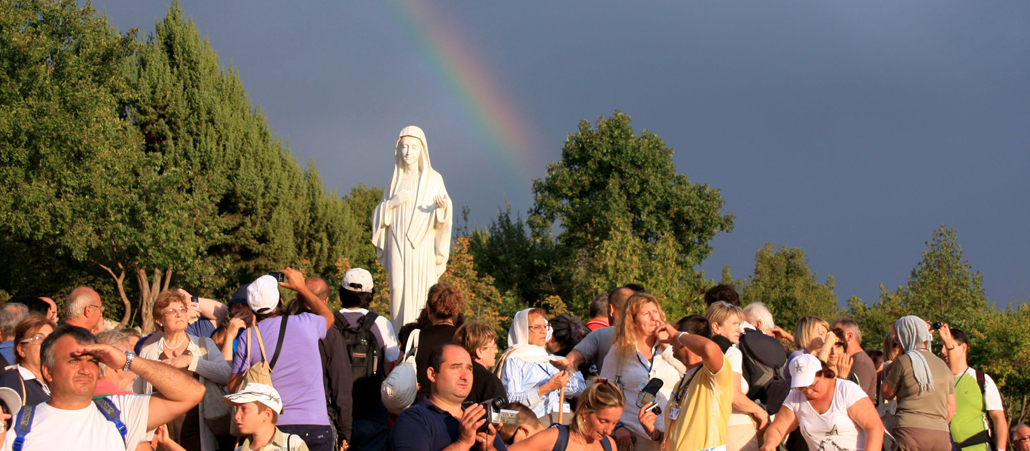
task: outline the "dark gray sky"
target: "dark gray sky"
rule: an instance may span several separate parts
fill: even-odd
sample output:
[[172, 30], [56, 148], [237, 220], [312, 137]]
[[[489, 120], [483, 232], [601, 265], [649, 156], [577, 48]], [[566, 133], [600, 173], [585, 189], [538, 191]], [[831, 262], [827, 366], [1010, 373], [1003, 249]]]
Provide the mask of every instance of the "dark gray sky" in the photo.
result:
[[[738, 278], [752, 273], [755, 252], [767, 242], [805, 249], [813, 271], [836, 278], [838, 296], [876, 300], [880, 283], [890, 289], [905, 283], [936, 226], [954, 227], [969, 263], [983, 274], [988, 299], [1001, 305], [1030, 299], [1030, 27], [1030, 1], [941, 2], [933, 1], [551, 2], [471, 2], [377, 1], [371, 2], [182, 1], [181, 5], [227, 66], [235, 65], [253, 102], [263, 109], [275, 134], [287, 140], [301, 164], [314, 158], [328, 187], [344, 194], [357, 184], [388, 185], [397, 133], [408, 124], [425, 129], [433, 165], [444, 177], [455, 204], [471, 207], [471, 222], [486, 226], [506, 199], [523, 214], [532, 206], [531, 179], [544, 177], [547, 162], [558, 160], [562, 143], [582, 119], [593, 121], [618, 109], [632, 116], [634, 129], [656, 132], [674, 150], [677, 169], [694, 181], [721, 188], [727, 211], [737, 215], [735, 230], [714, 239], [715, 252], [702, 267], [714, 279], [727, 263]], [[167, 9], [169, 1], [104, 0], [92, 2], [121, 30], [135, 27], [148, 36]]]

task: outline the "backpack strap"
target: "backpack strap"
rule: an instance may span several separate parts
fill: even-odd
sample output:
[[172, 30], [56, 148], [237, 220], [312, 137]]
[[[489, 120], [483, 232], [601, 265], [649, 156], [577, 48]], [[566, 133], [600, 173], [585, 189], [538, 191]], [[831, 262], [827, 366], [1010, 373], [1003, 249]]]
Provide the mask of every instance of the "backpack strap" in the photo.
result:
[[21, 451], [25, 441], [25, 437], [30, 431], [36, 407], [35, 405], [23, 407], [17, 415], [14, 423], [17, 436], [13, 443], [12, 448], [13, 451]]
[[569, 438], [569, 426], [559, 424], [555, 426], [558, 431], [558, 437], [553, 448], [553, 451], [562, 451], [567, 449]]
[[115, 425], [124, 442], [127, 438], [127, 428], [120, 418], [120, 412], [113, 402], [109, 398], [105, 397], [92, 400], [94, 403], [107, 420]]
[[369, 332], [375, 324], [375, 320], [380, 316], [374, 312], [370, 311], [363, 316], [363, 317], [359, 319], [359, 327]]
[[607, 435], [602, 438], [601, 443], [603, 450], [604, 451], [612, 451], [612, 446], [608, 436]]
[[270, 371], [273, 369], [277, 360], [278, 359], [283, 347], [283, 342], [288, 322], [288, 315], [283, 315], [281, 321], [280, 329], [278, 337], [278, 342], [272, 359], [269, 363], [269, 367]]

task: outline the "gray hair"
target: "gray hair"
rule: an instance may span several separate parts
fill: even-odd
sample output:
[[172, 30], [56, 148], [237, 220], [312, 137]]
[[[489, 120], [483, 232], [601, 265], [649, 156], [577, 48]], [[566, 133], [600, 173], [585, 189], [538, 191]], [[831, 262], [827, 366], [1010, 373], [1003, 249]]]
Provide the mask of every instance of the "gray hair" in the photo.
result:
[[1014, 437], [1019, 429], [1025, 427], [1030, 428], [1030, 425], [1029, 425], [1025, 423], [1019, 423], [1012, 427], [1011, 426], [1009, 438], [1010, 437]]
[[71, 335], [76, 341], [80, 345], [96, 344], [96, 337], [85, 328], [74, 326], [65, 323], [60, 325], [57, 329], [43, 340], [40, 351], [41, 365], [46, 367], [52, 371], [54, 369], [56, 358], [54, 347], [57, 340], [66, 335]]
[[776, 327], [772, 314], [766, 305], [762, 302], [752, 302], [743, 308], [744, 320], [754, 325], [760, 320], [769, 332]]
[[861, 346], [862, 340], [862, 335], [859, 324], [854, 320], [850, 318], [839, 318], [834, 322], [834, 326], [840, 327], [842, 329], [846, 332], [851, 332], [854, 336], [857, 343]]
[[91, 306], [94, 299], [100, 297], [92, 288], [86, 287], [78, 287], [72, 291], [65, 304], [65, 320], [74, 320], [83, 317], [86, 307]]
[[[106, 330], [95, 335], [97, 343], [102, 344], [107, 344], [113, 346], [123, 352], [132, 350], [129, 346], [130, 334], [117, 330]], [[102, 378], [106, 375], [106, 365], [102, 363], [99, 364], [99, 377]]]
[[18, 325], [28, 317], [29, 313], [27, 306], [19, 303], [11, 302], [0, 307], [0, 330], [5, 340], [12, 340], [15, 334], [15, 330]]

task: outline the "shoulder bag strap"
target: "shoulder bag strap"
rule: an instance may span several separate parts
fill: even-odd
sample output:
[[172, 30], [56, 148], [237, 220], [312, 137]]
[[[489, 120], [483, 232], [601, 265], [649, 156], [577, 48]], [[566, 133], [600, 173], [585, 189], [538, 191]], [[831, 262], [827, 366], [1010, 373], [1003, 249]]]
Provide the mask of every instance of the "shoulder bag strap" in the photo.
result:
[[[258, 340], [261, 355], [261, 359], [263, 362], [267, 362], [266, 351], [263, 342], [263, 340], [260, 329], [259, 330], [258, 326], [256, 321], [253, 327], [255, 330], [255, 334], [257, 337], [257, 342]], [[249, 345], [249, 333], [248, 331], [248, 347]]]
[[283, 342], [288, 322], [288, 315], [283, 315], [281, 320], [280, 329], [278, 337], [278, 342], [276, 345], [276, 349], [272, 358], [269, 364], [269, 368], [271, 371], [274, 367], [277, 360], [278, 359], [283, 347]]
[[419, 342], [420, 329], [413, 329], [409, 335], [405, 347], [406, 351], [404, 357], [405, 359], [410, 356], [416, 355], [417, 350]]

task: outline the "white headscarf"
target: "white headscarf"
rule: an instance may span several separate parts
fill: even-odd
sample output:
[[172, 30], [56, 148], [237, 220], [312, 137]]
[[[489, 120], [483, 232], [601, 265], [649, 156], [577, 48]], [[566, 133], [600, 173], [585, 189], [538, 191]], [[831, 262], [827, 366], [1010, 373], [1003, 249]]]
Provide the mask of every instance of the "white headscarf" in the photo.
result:
[[895, 324], [900, 343], [912, 362], [913, 374], [920, 388], [920, 393], [934, 390], [934, 383], [931, 371], [925, 358], [918, 350], [923, 346], [931, 343], [932, 337], [925, 321], [918, 317], [910, 315], [900, 318]]
[[534, 309], [529, 308], [517, 312], [509, 329], [508, 344], [512, 351], [508, 355], [508, 357], [516, 357], [524, 361], [541, 363], [548, 362], [556, 357], [548, 353], [544, 347], [530, 344], [529, 341], [529, 312]]

